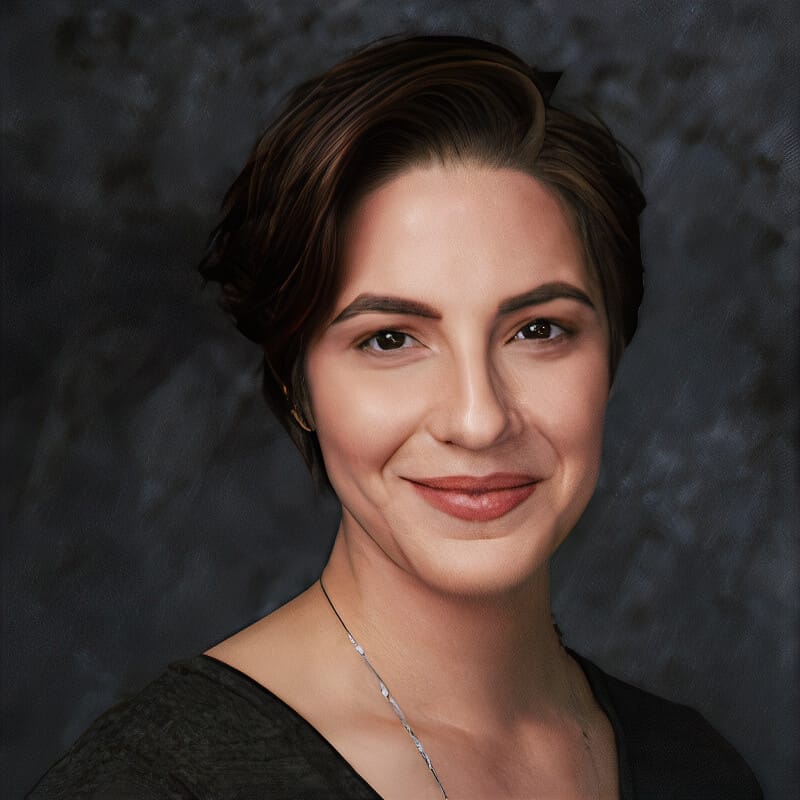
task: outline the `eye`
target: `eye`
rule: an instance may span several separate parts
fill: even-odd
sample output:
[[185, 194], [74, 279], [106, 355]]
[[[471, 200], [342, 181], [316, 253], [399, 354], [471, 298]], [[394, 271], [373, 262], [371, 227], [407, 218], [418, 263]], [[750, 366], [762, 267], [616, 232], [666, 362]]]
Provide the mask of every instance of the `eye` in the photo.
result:
[[567, 333], [564, 328], [546, 319], [535, 319], [521, 328], [513, 337], [514, 340], [538, 340], [551, 341], [559, 338]]
[[386, 352], [396, 350], [404, 349], [414, 346], [415, 340], [409, 335], [398, 331], [388, 330], [382, 330], [373, 335], [361, 343], [360, 349], [376, 352]]

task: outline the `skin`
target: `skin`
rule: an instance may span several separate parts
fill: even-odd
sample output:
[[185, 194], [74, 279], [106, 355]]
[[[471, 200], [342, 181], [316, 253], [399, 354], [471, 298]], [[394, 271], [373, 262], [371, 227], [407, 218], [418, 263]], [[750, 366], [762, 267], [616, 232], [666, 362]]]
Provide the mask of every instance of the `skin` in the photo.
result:
[[[334, 314], [309, 347], [305, 366], [310, 398], [308, 416], [315, 427], [331, 482], [342, 505], [341, 525], [323, 579], [333, 602], [409, 717], [451, 798], [617, 796], [616, 756], [613, 735], [578, 666], [561, 648], [550, 620], [548, 560], [584, 510], [596, 483], [609, 382], [607, 322], [598, 287], [591, 279], [568, 216], [552, 194], [528, 174], [470, 164], [450, 164], [409, 169], [365, 197], [350, 216], [343, 262], [344, 278]], [[293, 602], [210, 651], [271, 689], [311, 722], [384, 798], [439, 797], [439, 790], [315, 584]], [[483, 477], [498, 473], [517, 476], [535, 488], [516, 506], [488, 519], [466, 519], [436, 505], [418, 483], [447, 476]], [[582, 730], [590, 737], [591, 751], [584, 747]]]

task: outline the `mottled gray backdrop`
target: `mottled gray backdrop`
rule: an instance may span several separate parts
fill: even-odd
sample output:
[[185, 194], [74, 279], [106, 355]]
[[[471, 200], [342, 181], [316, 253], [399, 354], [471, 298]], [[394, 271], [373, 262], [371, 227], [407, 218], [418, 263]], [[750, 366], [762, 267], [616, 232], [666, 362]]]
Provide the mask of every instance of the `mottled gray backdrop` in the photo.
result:
[[609, 412], [605, 467], [596, 498], [556, 561], [555, 607], [568, 642], [612, 672], [699, 708], [748, 758], [772, 800], [791, 796], [799, 781], [797, 456], [798, 170], [798, 13], [793, 2], [672, 2], [547, 0], [542, 2], [308, 2], [144, 2], [4, 2], [2, 11], [3, 489], [2, 723], [4, 796], [17, 797], [102, 709], [139, 688], [172, 659], [194, 654], [292, 596], [317, 576], [335, 527], [332, 500], [315, 497], [298, 457], [262, 406], [258, 391], [258, 353], [236, 335], [192, 270], [223, 193], [279, 98], [289, 87], [374, 37], [392, 32], [449, 31], [480, 35], [507, 44], [541, 67], [567, 69], [557, 97], [573, 96], [594, 106], [641, 160], [650, 204], [643, 221], [648, 286], [640, 331], [624, 362]]

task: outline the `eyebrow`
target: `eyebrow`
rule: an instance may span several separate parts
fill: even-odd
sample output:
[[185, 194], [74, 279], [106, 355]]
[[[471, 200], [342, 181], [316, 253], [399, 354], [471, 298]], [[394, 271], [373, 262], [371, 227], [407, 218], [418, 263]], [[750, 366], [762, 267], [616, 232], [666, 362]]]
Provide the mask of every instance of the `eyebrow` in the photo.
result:
[[550, 282], [542, 285], [528, 292], [509, 298], [501, 303], [498, 310], [499, 315], [505, 315], [527, 307], [546, 303], [558, 299], [571, 299], [579, 302], [595, 310], [594, 304], [586, 293], [572, 284], [561, 282]]
[[381, 313], [409, 315], [432, 319], [441, 319], [441, 314], [425, 303], [391, 296], [385, 296], [370, 294], [361, 294], [351, 303], [342, 310], [330, 324], [333, 325], [363, 313]]
[[[368, 313], [402, 314], [437, 320], [441, 319], [441, 313], [426, 303], [397, 297], [371, 294], [360, 295], [340, 312], [330, 324], [334, 325], [361, 314]], [[506, 299], [498, 306], [498, 315], [503, 316], [524, 308], [546, 303], [556, 299], [572, 299], [594, 309], [594, 305], [587, 294], [573, 285], [562, 282], [551, 282], [540, 286], [530, 291]]]

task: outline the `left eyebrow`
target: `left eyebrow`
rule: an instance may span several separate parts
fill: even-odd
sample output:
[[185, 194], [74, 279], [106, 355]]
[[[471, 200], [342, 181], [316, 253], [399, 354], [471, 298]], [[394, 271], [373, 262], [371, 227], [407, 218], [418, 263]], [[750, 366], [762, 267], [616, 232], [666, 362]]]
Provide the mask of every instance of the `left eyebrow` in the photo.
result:
[[429, 305], [420, 302], [398, 297], [369, 294], [361, 294], [340, 312], [330, 324], [333, 325], [363, 313], [380, 313], [409, 315], [432, 319], [441, 319], [441, 314]]
[[562, 282], [551, 282], [539, 286], [531, 291], [506, 299], [499, 305], [498, 312], [500, 316], [509, 314], [524, 308], [546, 303], [556, 299], [570, 299], [575, 300], [595, 310], [595, 306], [587, 294], [580, 289], [570, 284]]

